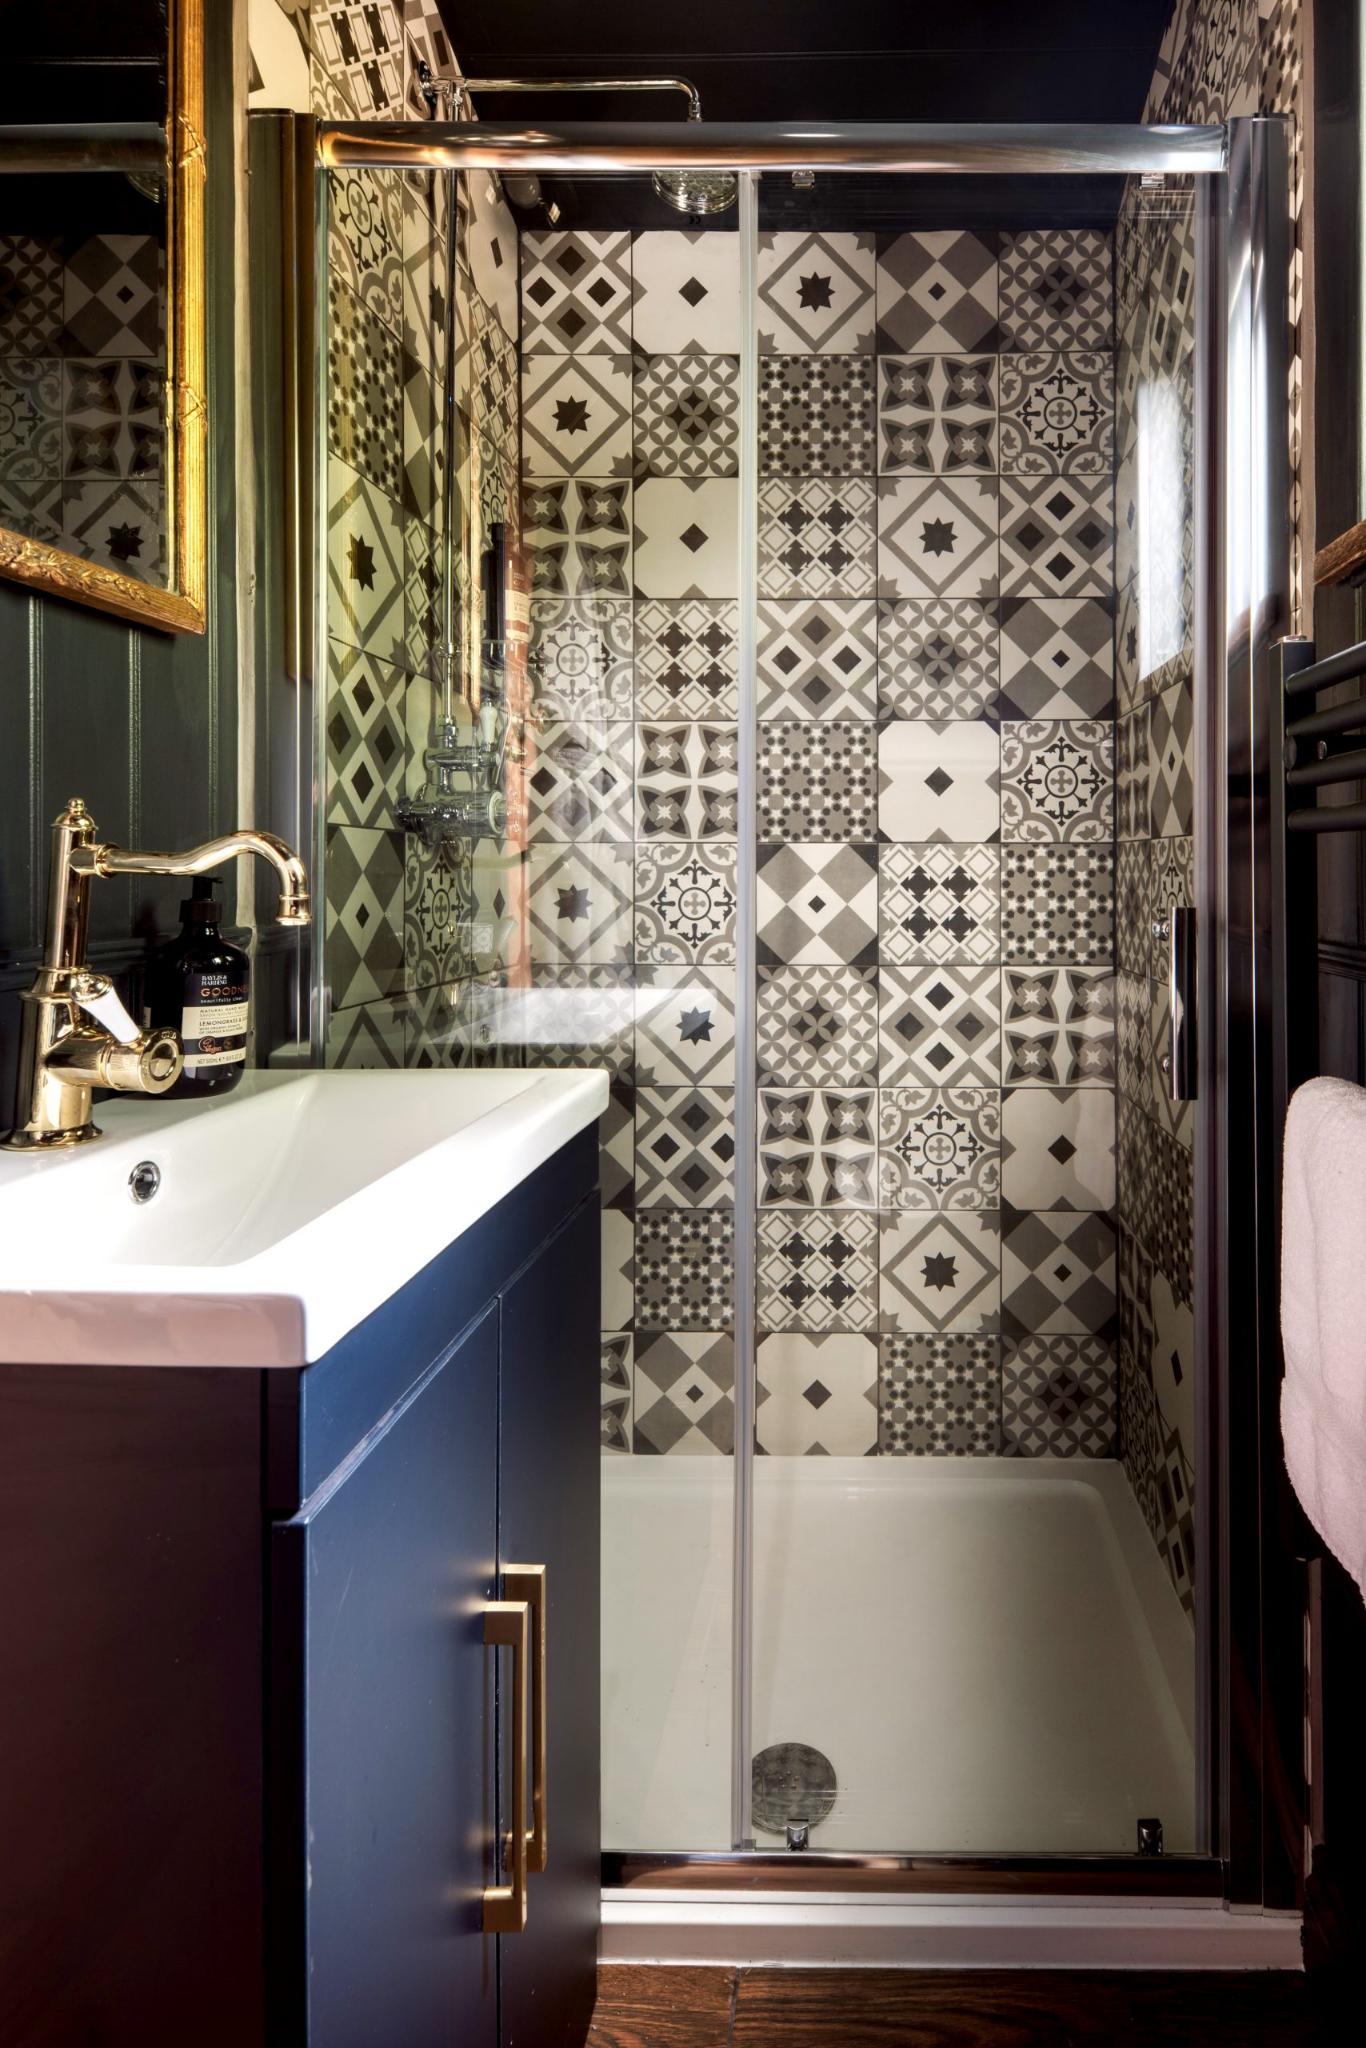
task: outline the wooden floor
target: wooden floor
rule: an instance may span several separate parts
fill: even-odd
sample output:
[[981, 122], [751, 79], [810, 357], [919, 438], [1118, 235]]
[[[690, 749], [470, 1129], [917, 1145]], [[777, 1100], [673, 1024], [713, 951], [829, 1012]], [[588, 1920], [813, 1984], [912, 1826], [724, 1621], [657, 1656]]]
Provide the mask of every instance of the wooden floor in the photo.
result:
[[1325, 2048], [1355, 2036], [1359, 2013], [1346, 2033], [1315, 2012], [1315, 1992], [1304, 1976], [1264, 1973], [960, 1972], [604, 1966], [588, 2048], [904, 2048], [1072, 2048], [1075, 2043], [1107, 2048], [1308, 2048]]

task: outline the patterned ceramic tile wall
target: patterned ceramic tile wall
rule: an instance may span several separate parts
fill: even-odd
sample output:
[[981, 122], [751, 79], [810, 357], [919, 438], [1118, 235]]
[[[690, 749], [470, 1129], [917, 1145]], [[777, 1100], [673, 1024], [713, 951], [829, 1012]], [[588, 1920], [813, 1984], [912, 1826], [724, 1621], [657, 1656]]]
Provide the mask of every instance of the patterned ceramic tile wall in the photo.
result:
[[758, 1447], [769, 1454], [1109, 1454], [1115, 1438], [1113, 330], [1110, 249], [1105, 235], [777, 234], [759, 238], [758, 818], [736, 820], [739, 244], [734, 233], [528, 234], [523, 240], [523, 496], [534, 586], [531, 670], [541, 716], [530, 767], [533, 975], [554, 971], [587, 1007], [602, 974], [635, 986], [635, 1032], [615, 1073], [620, 1132], [608, 1199], [603, 1444], [616, 1451], [710, 1453], [731, 1449], [730, 1265], [734, 1219], [734, 924], [737, 832], [757, 834], [756, 1080], [758, 1091]]

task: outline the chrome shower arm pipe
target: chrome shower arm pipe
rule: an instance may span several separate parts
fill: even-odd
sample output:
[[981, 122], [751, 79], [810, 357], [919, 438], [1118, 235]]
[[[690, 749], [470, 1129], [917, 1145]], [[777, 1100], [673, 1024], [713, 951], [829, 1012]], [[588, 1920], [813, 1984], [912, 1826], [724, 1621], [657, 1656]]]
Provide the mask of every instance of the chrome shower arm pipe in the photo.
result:
[[550, 93], [596, 91], [676, 91], [685, 95], [689, 102], [687, 118], [693, 122], [701, 120], [701, 102], [698, 88], [687, 78], [679, 76], [623, 77], [594, 77], [581, 78], [458, 78], [451, 81], [453, 110], [457, 116], [463, 112], [465, 99], [471, 94], [521, 92]]
[[913, 124], [723, 123], [689, 119], [681, 123], [568, 123], [554, 127], [491, 123], [343, 121], [318, 123], [318, 156], [325, 167], [477, 169], [509, 173], [645, 172], [685, 167], [698, 170], [793, 170], [962, 174], [1190, 174], [1223, 172], [1227, 162], [1224, 128], [1089, 124], [1062, 127], [1037, 124]]

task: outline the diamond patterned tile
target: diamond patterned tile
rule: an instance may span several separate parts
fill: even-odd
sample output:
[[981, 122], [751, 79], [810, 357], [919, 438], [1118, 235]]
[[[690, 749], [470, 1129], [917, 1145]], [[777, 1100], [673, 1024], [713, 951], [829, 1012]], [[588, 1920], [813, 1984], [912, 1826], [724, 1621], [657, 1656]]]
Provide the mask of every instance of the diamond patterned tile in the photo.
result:
[[733, 1090], [700, 1087], [638, 1088], [635, 1111], [635, 1185], [638, 1202], [649, 1205], [670, 1205], [693, 1209], [734, 1204], [735, 1107]]
[[892, 964], [965, 962], [978, 964], [998, 959], [1001, 943], [999, 850], [989, 845], [889, 845], [880, 854], [880, 929], [883, 958]]
[[998, 970], [995, 966], [935, 965], [903, 969], [883, 965], [879, 977], [881, 1011], [879, 1081], [883, 1089], [916, 1085], [932, 1087], [978, 1083], [991, 1087], [1000, 1085], [1001, 1035]]
[[626, 481], [531, 478], [521, 484], [522, 542], [528, 558], [533, 593], [538, 595], [628, 597], [632, 588], [632, 485]]
[[759, 1096], [759, 1202], [764, 1207], [869, 1208], [876, 1206], [876, 1093], [867, 1089], [761, 1089]]
[[403, 793], [405, 761], [404, 705], [405, 679], [402, 671], [341, 642], [329, 640], [326, 722], [327, 823], [386, 828], [393, 823], [394, 808]]
[[734, 1448], [734, 1369], [733, 1340], [728, 1337], [680, 1334], [671, 1332], [637, 1337], [634, 1380], [635, 1416], [632, 1445], [636, 1454], [730, 1455]]
[[1038, 967], [1008, 967], [1002, 970], [1002, 1000], [1004, 1043], [1004, 1077], [1007, 1083], [1113, 1086], [1116, 1076], [1116, 985], [1108, 968]]
[[763, 475], [866, 476], [875, 469], [875, 408], [872, 363], [866, 355], [761, 355], [758, 376], [759, 467]]
[[689, 599], [637, 601], [634, 614], [635, 712], [638, 719], [734, 719], [738, 714], [738, 606], [730, 601]]
[[523, 466], [537, 476], [629, 477], [632, 467], [632, 364], [629, 354], [609, 355], [541, 355], [524, 357], [522, 369]]
[[632, 300], [631, 237], [628, 231], [566, 232], [523, 230], [520, 237], [522, 338], [522, 354], [564, 353], [629, 354], [631, 347], [631, 304]]
[[995, 727], [976, 721], [902, 720], [885, 725], [878, 736], [878, 825], [881, 838], [901, 842], [991, 842], [1001, 833], [1001, 742]]
[[1041, 847], [1008, 844], [1002, 850], [1001, 910], [1004, 957], [1008, 962], [1070, 960], [1079, 965], [1110, 965], [1113, 955], [1113, 849], [1075, 844]]
[[635, 991], [635, 1072], [642, 1089], [706, 1083], [716, 1087], [733, 1087], [735, 1080], [735, 972], [717, 968], [708, 972], [693, 968], [649, 968], [636, 971], [644, 978]]
[[959, 1456], [996, 1454], [1000, 1447], [1001, 1370], [999, 1340], [993, 1335], [884, 1337], [879, 1344], [879, 1407], [878, 1450], [881, 1455]]
[[630, 959], [630, 921], [632, 882], [632, 853], [628, 845], [604, 844], [589, 846], [542, 844], [529, 849], [529, 935], [533, 963], [606, 964]]
[[404, 662], [404, 568], [399, 509], [393, 500], [349, 466], [333, 458], [328, 464], [328, 628], [331, 635], [400, 665]]
[[757, 885], [757, 958], [765, 965], [806, 964], [864, 967], [876, 965], [878, 945], [878, 867], [875, 847], [840, 843], [759, 846]]
[[738, 595], [739, 567], [738, 561], [739, 503], [737, 479], [650, 478], [636, 485], [634, 500], [634, 589], [637, 597], [664, 599], [733, 599]]
[[880, 239], [877, 267], [877, 350], [884, 354], [920, 349], [926, 352], [995, 351], [999, 343], [996, 237], [965, 232], [938, 231], [913, 233]]
[[1002, 727], [1000, 746], [1001, 835], [1004, 840], [1043, 843], [1054, 841], [1111, 841], [1115, 833], [1113, 726], [1094, 721], [1019, 721]]
[[994, 598], [999, 590], [1001, 555], [998, 533], [1001, 510], [996, 478], [881, 478], [878, 482], [878, 593], [884, 597]]
[[1005, 1455], [1114, 1457], [1116, 1442], [1117, 1394], [1115, 1359], [1110, 1344], [1100, 1338], [1062, 1335], [1017, 1337], [1006, 1341], [1002, 1364], [1002, 1445]]
[[878, 1186], [880, 1205], [887, 1209], [994, 1209], [999, 1206], [1001, 1182], [1000, 1095], [995, 1089], [953, 1088], [916, 1088], [884, 1089], [879, 1094]]
[[1001, 1185], [1005, 1201], [1015, 1209], [1111, 1210], [1115, 1200], [1115, 1118], [1113, 1093], [1107, 1089], [1036, 1086], [1006, 1089], [1001, 1100]]
[[736, 476], [739, 468], [739, 358], [734, 356], [638, 356], [635, 363], [634, 463], [636, 476]]
[[759, 350], [765, 353], [813, 351], [831, 353], [872, 352], [875, 309], [876, 250], [872, 234], [832, 232], [785, 231], [760, 234], [758, 239], [756, 316]]
[[1112, 1336], [1116, 1313], [1115, 1233], [1111, 1220], [1097, 1212], [1031, 1212], [1004, 1210], [1001, 1284], [1004, 1322], [1008, 1336], [1021, 1337], [1055, 1333]]
[[763, 722], [758, 730], [758, 830], [762, 840], [870, 840], [875, 830], [876, 770], [874, 751], [875, 728], [869, 723]]
[[879, 356], [877, 370], [879, 470], [886, 473], [952, 474], [962, 472], [994, 473], [998, 468], [996, 436], [997, 357], [925, 356]]
[[876, 973], [869, 969], [808, 966], [763, 967], [758, 970], [756, 1029], [758, 1078], [763, 1084], [848, 1086], [876, 1080], [878, 1064], [878, 997]]
[[991, 715], [996, 702], [998, 681], [999, 609], [995, 601], [971, 599], [878, 600], [878, 638], [881, 718], [971, 719]]
[[761, 600], [758, 609], [757, 652], [758, 714], [761, 719], [874, 718], [877, 712], [878, 646], [874, 600], [823, 600], [811, 601]]
[[876, 1341], [868, 1336], [846, 1333], [811, 1335], [801, 1332], [761, 1335], [757, 1348], [756, 1443], [761, 1454], [784, 1456], [813, 1455], [866, 1456], [876, 1448], [878, 1357]]
[[738, 354], [741, 298], [738, 236], [710, 231], [649, 231], [634, 235], [632, 257], [635, 297], [633, 320], [634, 347], [650, 354]]
[[[662, 1329], [671, 1333], [693, 1330], [729, 1330], [733, 1321], [734, 1215], [721, 1208], [700, 1210], [660, 1207], [640, 1209], [636, 1216], [634, 1274], [637, 1331]], [[639, 1335], [637, 1342], [637, 1373], [642, 1359]]]
[[1108, 483], [1114, 464], [1114, 399], [1112, 358], [1109, 353], [1048, 351], [1002, 357], [1000, 381], [1000, 467], [1002, 472], [1027, 475], [1080, 474], [1104, 475]]
[[879, 1328], [885, 1332], [997, 1331], [1001, 1322], [1001, 1225], [999, 1211], [973, 1210], [952, 1212], [897, 1211], [880, 1216]]
[[601, 724], [630, 716], [632, 708], [632, 607], [629, 600], [605, 599], [578, 600], [537, 595], [531, 603], [528, 675], [536, 703], [544, 717]]
[[1098, 598], [1072, 599], [1005, 599], [1000, 606], [1000, 716], [1006, 721], [1050, 718], [1093, 719], [1112, 717], [1114, 709], [1114, 623], [1109, 600]]
[[734, 964], [736, 891], [734, 842], [711, 840], [704, 843], [661, 841], [637, 851], [635, 870], [635, 948], [638, 961], [664, 966]]
[[877, 1315], [878, 1231], [875, 1217], [855, 1211], [767, 1210], [757, 1214], [757, 1314], [761, 1330], [866, 1331], [875, 1328]]
[[96, 233], [67, 250], [63, 279], [63, 355], [102, 358], [117, 356], [159, 360], [164, 355], [165, 329], [164, 296], [164, 252], [159, 235]]
[[872, 481], [860, 478], [821, 477], [795, 481], [763, 476], [758, 493], [758, 583], [761, 596], [772, 598], [858, 597], [873, 594], [876, 582], [876, 497]]
[[404, 883], [403, 835], [397, 831], [361, 830], [346, 826], [330, 826], [326, 831], [324, 969], [333, 1012], [401, 994], [404, 986], [403, 923]]
[[529, 812], [528, 829], [532, 840], [580, 841], [629, 840], [633, 837], [632, 727], [625, 723], [547, 721], [527, 735], [526, 783]]
[[1062, 477], [1002, 477], [1000, 504], [1000, 569], [1002, 594], [1008, 597], [1107, 597], [1112, 588], [1113, 552], [1112, 484], [1109, 476], [1070, 476]]
[[1052, 348], [1106, 350], [1114, 344], [1109, 236], [1103, 232], [1046, 230], [1004, 235], [1001, 240], [999, 282], [1002, 349], [1012, 351]]
[[329, 1069], [398, 1069], [404, 1065], [404, 1014], [401, 1004], [391, 1000], [356, 1004], [350, 1008], [333, 1010], [329, 1018], [322, 1063]]
[[1193, 830], [1193, 699], [1190, 685], [1182, 681], [1159, 695], [1153, 700], [1149, 757], [1150, 769], [1150, 800], [1153, 837], [1186, 837]]
[[733, 838], [737, 829], [737, 730], [734, 725], [692, 721], [669, 724], [639, 723], [635, 729], [635, 837], [644, 842], [661, 836], [682, 839]]

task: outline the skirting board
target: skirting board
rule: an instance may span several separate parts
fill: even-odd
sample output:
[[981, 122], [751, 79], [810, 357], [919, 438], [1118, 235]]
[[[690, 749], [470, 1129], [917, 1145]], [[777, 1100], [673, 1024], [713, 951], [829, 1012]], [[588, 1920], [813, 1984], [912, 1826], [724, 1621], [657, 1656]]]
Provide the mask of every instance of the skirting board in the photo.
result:
[[745, 1966], [901, 1966], [919, 1968], [1117, 1968], [1298, 1970], [1302, 1965], [1300, 1917], [1231, 1912], [1220, 1903], [1050, 1899], [1039, 1903], [996, 1895], [943, 1897], [770, 1893], [745, 1895], [660, 1890], [604, 1890], [600, 1958], [605, 1963], [683, 1963]]

